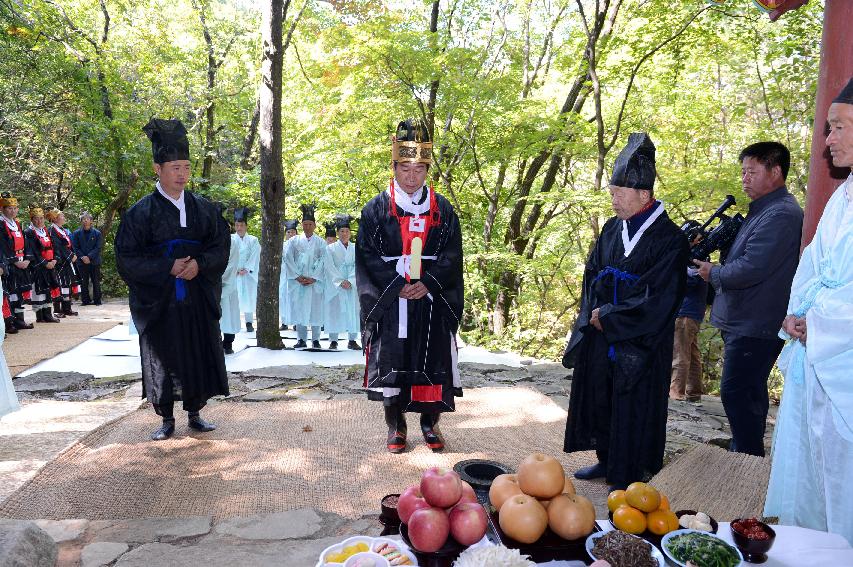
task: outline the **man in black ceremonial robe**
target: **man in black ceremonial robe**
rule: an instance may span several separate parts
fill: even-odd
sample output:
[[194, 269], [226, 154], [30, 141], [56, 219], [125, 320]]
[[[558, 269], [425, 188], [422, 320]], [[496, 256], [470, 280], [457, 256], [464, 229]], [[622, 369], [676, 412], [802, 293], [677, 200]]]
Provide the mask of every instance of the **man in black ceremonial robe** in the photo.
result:
[[159, 178], [156, 189], [144, 197], [125, 213], [115, 238], [115, 248], [118, 270], [130, 289], [130, 310], [139, 334], [143, 381], [143, 393], [163, 420], [162, 427], [150, 435], [155, 441], [171, 437], [175, 429], [174, 402], [180, 400], [189, 415], [189, 427], [198, 431], [212, 431], [216, 426], [200, 418], [199, 412], [210, 397], [229, 393], [219, 329], [221, 277], [229, 258], [230, 242], [229, 227], [216, 206], [207, 200], [184, 189], [190, 177], [189, 144], [184, 126], [179, 121], [154, 118], [143, 129], [152, 143], [155, 171]]
[[399, 123], [392, 147], [393, 174], [389, 188], [369, 201], [362, 210], [356, 249], [356, 279], [361, 311], [363, 339], [366, 355], [365, 385], [369, 399], [383, 402], [388, 433], [387, 450], [398, 454], [406, 448], [406, 412], [418, 412], [424, 441], [434, 451], [443, 450], [444, 441], [437, 426], [440, 413], [455, 410], [454, 397], [463, 395], [457, 365], [456, 334], [463, 308], [462, 240], [458, 218], [451, 204], [425, 183], [431, 161], [432, 144], [425, 126], [419, 122], [409, 120]]
[[661, 469], [665, 443], [668, 393], [671, 369], [675, 317], [684, 295], [688, 248], [686, 238], [665, 212], [664, 204], [654, 199], [655, 147], [646, 133], [634, 133], [616, 161], [609, 189], [616, 217], [608, 220], [586, 263], [581, 307], [563, 358], [564, 366], [574, 369], [564, 448], [566, 452], [595, 449], [599, 463], [576, 471], [575, 476], [582, 479], [603, 478], [614, 488], [624, 488], [631, 482], [644, 480]]

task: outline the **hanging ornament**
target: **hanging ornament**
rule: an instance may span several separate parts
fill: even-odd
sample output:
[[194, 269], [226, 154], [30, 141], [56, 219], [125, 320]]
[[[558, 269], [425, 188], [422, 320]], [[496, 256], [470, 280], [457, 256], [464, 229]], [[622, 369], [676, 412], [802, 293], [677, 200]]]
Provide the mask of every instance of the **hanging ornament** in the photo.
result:
[[761, 10], [768, 13], [779, 8], [788, 1], [786, 0], [753, 0], [753, 3]]

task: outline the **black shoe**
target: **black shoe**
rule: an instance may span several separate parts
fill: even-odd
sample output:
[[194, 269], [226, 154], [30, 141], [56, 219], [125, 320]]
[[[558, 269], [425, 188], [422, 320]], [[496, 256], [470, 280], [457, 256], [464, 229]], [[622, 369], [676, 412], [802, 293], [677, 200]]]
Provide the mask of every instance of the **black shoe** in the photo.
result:
[[33, 324], [25, 322], [24, 318], [22, 317], [15, 317], [13, 322], [15, 326], [18, 330], [25, 330], [34, 328]]
[[223, 346], [224, 354], [229, 355], [234, 353], [234, 351], [232, 347], [230, 346]]
[[66, 315], [64, 313], [60, 312], [53, 312], [53, 317], [57, 319], [65, 318]]
[[434, 452], [441, 452], [445, 447], [443, 439], [437, 425], [439, 419], [440, 413], [433, 414], [421, 414], [420, 423], [424, 439], [428, 447]]
[[337, 341], [331, 341], [329, 347], [327, 347], [331, 350], [335, 350], [338, 348], [338, 344]]
[[319, 341], [317, 340], [313, 340], [312, 343], [312, 348], [317, 349], [321, 349], [321, 346]]
[[279, 329], [280, 331], [284, 331], [288, 330], [288, 325], [282, 324]]
[[388, 434], [386, 442], [387, 449], [390, 453], [397, 454], [402, 453], [406, 447], [407, 426], [406, 422], [405, 413], [400, 410], [398, 405], [386, 405], [384, 408], [385, 420], [388, 427]]
[[625, 490], [629, 487], [627, 483], [617, 483], [610, 486], [609, 486], [608, 490], [609, 492], [613, 492], [617, 490]]
[[247, 323], [246, 326], [246, 331], [249, 332], [254, 332], [255, 330], [252, 323]]
[[151, 434], [151, 439], [155, 441], [160, 441], [165, 440], [171, 437], [174, 433], [175, 429], [174, 420], [170, 420], [172, 421], [164, 422], [162, 426]]
[[43, 311], [42, 321], [45, 323], [58, 323], [61, 321], [57, 318], [50, 313], [50, 308], [45, 308]]
[[573, 474], [576, 479], [588, 480], [606, 477], [606, 465], [599, 462], [593, 465], [579, 469]]
[[300, 339], [299, 339], [293, 347], [294, 349], [307, 348], [306, 342], [304, 340]]
[[96, 301], [92, 304], [96, 306], [101, 306], [102, 304], [102, 302], [100, 301]]
[[350, 340], [349, 342], [348, 340], [347, 348], [351, 350], [355, 350], [359, 351], [363, 350], [361, 346], [355, 341], [354, 340]]
[[82, 306], [87, 306], [92, 305], [94, 304], [90, 301], [83, 300], [81, 303]]
[[189, 427], [200, 432], [207, 432], [215, 430], [217, 427], [213, 424], [204, 420], [204, 419], [197, 415], [189, 417], [188, 422]]
[[5, 330], [6, 334], [14, 334], [18, 333], [18, 329], [14, 326], [13, 318], [9, 317], [4, 320], [5, 326]]

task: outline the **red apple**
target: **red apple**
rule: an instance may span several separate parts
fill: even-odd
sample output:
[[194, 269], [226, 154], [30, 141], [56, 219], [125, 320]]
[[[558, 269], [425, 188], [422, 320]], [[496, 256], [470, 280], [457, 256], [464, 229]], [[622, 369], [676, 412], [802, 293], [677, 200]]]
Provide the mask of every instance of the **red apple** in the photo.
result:
[[457, 504], [464, 502], [468, 502], [478, 504], [479, 502], [477, 498], [476, 494], [474, 490], [469, 483], [461, 480], [462, 486], [462, 494]]
[[450, 525], [448, 516], [443, 509], [435, 507], [416, 510], [409, 519], [408, 528], [408, 536], [410, 541], [415, 549], [422, 552], [434, 552], [440, 549], [447, 541], [450, 531]]
[[462, 482], [458, 474], [454, 470], [443, 468], [433, 467], [423, 473], [420, 485], [420, 489], [425, 500], [432, 506], [440, 508], [449, 508], [456, 504], [459, 500], [462, 494]]
[[450, 531], [454, 539], [460, 544], [466, 546], [472, 545], [482, 539], [486, 532], [487, 528], [487, 518], [484, 507], [478, 503], [462, 502], [453, 507], [449, 515]]
[[419, 509], [430, 508], [430, 504], [424, 499], [418, 485], [414, 485], [409, 487], [400, 495], [397, 506], [398, 514], [402, 523], [407, 524], [413, 512]]

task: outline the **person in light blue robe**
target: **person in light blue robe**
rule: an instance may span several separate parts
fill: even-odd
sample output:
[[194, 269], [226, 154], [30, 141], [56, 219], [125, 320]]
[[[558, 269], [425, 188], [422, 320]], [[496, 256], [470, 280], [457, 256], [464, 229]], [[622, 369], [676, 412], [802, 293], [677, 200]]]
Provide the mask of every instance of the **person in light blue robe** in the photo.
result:
[[281, 269], [279, 289], [279, 306], [281, 325], [279, 330], [287, 330], [291, 322], [291, 317], [290, 304], [288, 300], [288, 291], [290, 283], [290, 276], [287, 269], [286, 257], [290, 240], [297, 235], [297, 229], [299, 221], [296, 219], [284, 219], [285, 231], [285, 239], [282, 246], [282, 252]]
[[[18, 400], [13, 384], [12, 379], [2, 348], [2, 344], [6, 335], [0, 329], [0, 417], [8, 413], [16, 411], [20, 408]], [[0, 281], [0, 298], [3, 294], [2, 287], [2, 281]]]
[[335, 222], [337, 229], [337, 241], [327, 246], [325, 265], [325, 311], [324, 326], [329, 335], [330, 342], [329, 349], [337, 349], [339, 333], [344, 333], [348, 335], [347, 349], [362, 350], [355, 339], [360, 330], [360, 310], [356, 286], [355, 263], [355, 245], [350, 242], [351, 232], [351, 217], [347, 215], [338, 215]]
[[237, 278], [238, 265], [240, 260], [240, 237], [236, 234], [231, 235], [229, 260], [222, 277], [221, 310], [220, 329], [223, 334], [223, 347], [225, 354], [233, 354], [233, 343], [235, 336], [241, 330], [239, 289]]
[[[840, 534], [853, 544], [853, 449], [853, 325], [853, 177], [852, 173], [831, 197], [824, 210], [814, 238], [803, 252], [792, 286], [788, 310], [780, 336], [788, 341], [777, 362], [785, 377], [784, 390], [774, 433], [771, 472], [764, 514], [779, 517], [779, 522]], [[853, 84], [852, 80], [830, 106], [828, 121], [831, 128], [826, 141], [836, 167], [853, 168]]]
[[260, 244], [257, 238], [247, 233], [247, 224], [249, 211], [246, 207], [235, 210], [235, 229], [240, 245], [240, 250], [237, 274], [237, 284], [239, 292], [240, 308], [245, 317], [247, 332], [254, 332], [253, 315], [256, 307], [260, 253]]
[[297, 342], [293, 348], [307, 348], [307, 326], [312, 328], [312, 349], [320, 349], [320, 329], [324, 322], [323, 284], [326, 244], [323, 238], [314, 233], [316, 226], [313, 205], [300, 205], [303, 213], [302, 225], [304, 234], [293, 238], [288, 246], [285, 260], [289, 279], [288, 288], [288, 299], [292, 323], [296, 324]]

